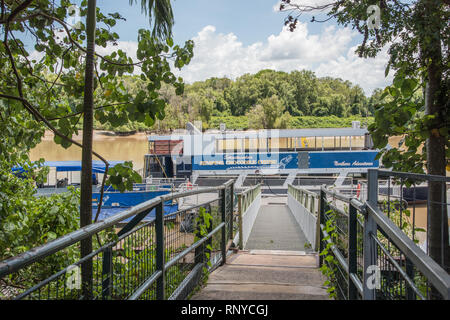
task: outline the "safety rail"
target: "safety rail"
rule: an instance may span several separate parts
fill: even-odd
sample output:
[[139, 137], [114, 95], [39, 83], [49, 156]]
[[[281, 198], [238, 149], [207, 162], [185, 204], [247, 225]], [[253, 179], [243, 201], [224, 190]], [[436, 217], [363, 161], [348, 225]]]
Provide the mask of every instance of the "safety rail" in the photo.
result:
[[316, 251], [320, 248], [318, 246], [319, 242], [318, 239], [319, 227], [318, 223], [319, 203], [319, 194], [300, 187], [289, 184], [288, 187], [288, 206], [297, 222], [304, 233], [313, 250]]
[[246, 243], [248, 239], [253, 226], [261, 204], [261, 185], [259, 184], [255, 186], [248, 189], [237, 195], [238, 211], [238, 223], [239, 229], [234, 238], [234, 243], [239, 245], [239, 249], [244, 249]]
[[[233, 181], [231, 180], [221, 186], [165, 195], [155, 198], [96, 223], [87, 226], [12, 258], [0, 262], [0, 294], [3, 299], [106, 299], [118, 300], [129, 299], [185, 299], [205, 274], [206, 270], [211, 270], [226, 262], [227, 253], [226, 244], [233, 234], [232, 218], [233, 212]], [[199, 193], [218, 193], [218, 197], [203, 203], [164, 216], [164, 202], [198, 194]], [[79, 251], [81, 243], [92, 238], [93, 251], [80, 259]], [[155, 218], [149, 221], [142, 220], [151, 213], [155, 213]]]
[[[352, 197], [346, 196], [322, 186], [320, 192], [320, 264], [330, 271], [329, 277], [338, 299], [390, 300], [443, 299], [450, 300], [450, 275], [418, 245], [411, 228], [405, 228], [414, 219], [398, 201], [389, 203], [389, 199], [379, 199], [378, 179], [389, 177], [397, 181], [417, 179], [421, 181], [435, 181], [445, 183], [450, 177], [409, 174], [380, 170], [368, 170], [368, 184], [367, 201], [363, 203]], [[444, 198], [440, 205], [445, 209], [448, 205]]]
[[319, 194], [308, 190], [303, 187], [300, 187], [289, 184], [288, 187], [288, 194], [292, 196], [292, 197], [306, 208], [310, 211], [309, 212], [316, 216], [318, 215], [318, 204], [317, 199], [319, 198]]

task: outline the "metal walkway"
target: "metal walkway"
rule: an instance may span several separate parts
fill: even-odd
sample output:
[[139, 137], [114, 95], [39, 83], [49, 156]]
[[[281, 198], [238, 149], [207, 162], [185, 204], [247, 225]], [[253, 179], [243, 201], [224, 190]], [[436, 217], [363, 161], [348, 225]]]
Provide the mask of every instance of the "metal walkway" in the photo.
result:
[[251, 249], [274, 250], [305, 251], [305, 244], [307, 241], [305, 236], [287, 205], [281, 203], [280, 199], [287, 201], [282, 198], [274, 198], [278, 201], [270, 200], [270, 197], [267, 204], [261, 206], [251, 233], [247, 242], [245, 249], [251, 250]]
[[330, 299], [323, 284], [326, 280], [318, 269], [318, 255], [304, 246], [307, 241], [305, 235], [287, 205], [285, 197], [270, 197], [263, 200], [248, 240], [246, 244], [245, 249], [230, 257], [225, 265], [214, 271], [209, 277], [207, 286], [194, 296], [193, 300], [292, 300], [321, 300]]

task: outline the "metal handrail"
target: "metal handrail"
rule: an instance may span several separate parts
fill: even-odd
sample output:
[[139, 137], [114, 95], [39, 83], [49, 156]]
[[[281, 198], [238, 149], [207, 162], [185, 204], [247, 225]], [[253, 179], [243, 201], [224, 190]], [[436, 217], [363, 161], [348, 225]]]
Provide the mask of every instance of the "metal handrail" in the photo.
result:
[[[185, 257], [189, 253], [193, 250], [197, 248], [204, 243], [225, 226], [225, 222], [222, 222], [212, 231], [207, 235], [193, 244], [189, 247], [184, 250], [165, 264], [164, 269], [167, 269], [176, 264], [176, 262]], [[136, 290], [134, 294], [130, 296], [129, 300], [136, 300], [155, 282], [161, 277], [163, 273], [161, 271], [157, 271], [140, 287]]]
[[[377, 231], [381, 232], [388, 241], [404, 255], [406, 260], [441, 294], [443, 299], [450, 300], [450, 275], [435, 261], [420, 248], [379, 208], [379, 201], [377, 197], [377, 176], [407, 179], [421, 179], [429, 181], [450, 181], [450, 177], [436, 176], [431, 176], [419, 174], [402, 173], [383, 170], [369, 170], [369, 199], [363, 203], [354, 197], [349, 197], [329, 189], [324, 186], [321, 187], [321, 212], [320, 216], [321, 224], [321, 241], [328, 236], [324, 227], [324, 220], [327, 207], [338, 212], [342, 217], [347, 217], [349, 230], [347, 235], [349, 239], [348, 263], [339, 248], [333, 245], [331, 250], [341, 266], [347, 273], [349, 285], [353, 285], [353, 290], [357, 290], [366, 299], [375, 299], [374, 291], [363, 286], [356, 272], [356, 242], [356, 227], [355, 223], [359, 223], [363, 227], [364, 283], [367, 276], [365, 268], [373, 264], [377, 264], [377, 259], [373, 256], [376, 244], [380, 245], [380, 249], [384, 252], [395, 269], [400, 273], [404, 280], [410, 287], [412, 294], [420, 298], [424, 298], [414, 282], [414, 276], [405, 271], [390, 255], [377, 237]], [[327, 197], [331, 197], [349, 204], [349, 213], [328, 202]], [[358, 212], [365, 217], [363, 224], [357, 216]], [[349, 297], [353, 295], [349, 286]], [[324, 243], [331, 243], [328, 239]]]
[[290, 186], [292, 188], [307, 194], [313, 197], [318, 198], [319, 198], [319, 195], [316, 193], [308, 190], [301, 187], [295, 186], [291, 184], [288, 184], [288, 188]]
[[319, 199], [319, 195], [317, 193], [313, 192], [301, 187], [295, 186], [291, 184], [288, 184], [288, 193], [292, 195], [296, 201], [297, 201], [303, 205], [304, 207], [309, 209], [312, 214], [317, 215], [318, 213], [318, 206], [315, 205], [315, 200]]
[[430, 257], [424, 252], [407, 236], [375, 205], [371, 202], [367, 202], [367, 211], [375, 220], [379, 228], [380, 228], [387, 234], [389, 238], [407, 257], [432, 284], [442, 295], [446, 299], [450, 299], [450, 275]]
[[124, 220], [155, 208], [160, 203], [171, 200], [202, 193], [208, 193], [224, 189], [234, 182], [230, 180], [226, 183], [216, 187], [211, 187], [199, 190], [195, 190], [184, 192], [179, 192], [161, 196], [154, 198], [129, 209], [125, 210], [102, 221], [91, 224], [54, 240], [45, 244], [32, 249], [19, 255], [0, 262], [0, 278], [17, 271], [26, 266], [85, 239], [94, 235]]
[[256, 197], [261, 191], [261, 184], [259, 184], [246, 190], [238, 195], [238, 196], [240, 203], [241, 209], [240, 209], [243, 215], [244, 215], [250, 205], [252, 204]]
[[395, 171], [383, 170], [377, 170], [379, 178], [380, 177], [396, 177], [410, 179], [424, 180], [431, 181], [446, 182], [450, 182], [450, 177], [437, 175], [422, 174], [414, 173], [399, 172]]
[[249, 208], [250, 208], [257, 198], [257, 197], [261, 195], [261, 184], [252, 187], [237, 195], [238, 201], [237, 200], [238, 208], [238, 231], [233, 239], [233, 243], [236, 244], [238, 243], [240, 248], [243, 249], [244, 245], [244, 217], [248, 217], [247, 213]]

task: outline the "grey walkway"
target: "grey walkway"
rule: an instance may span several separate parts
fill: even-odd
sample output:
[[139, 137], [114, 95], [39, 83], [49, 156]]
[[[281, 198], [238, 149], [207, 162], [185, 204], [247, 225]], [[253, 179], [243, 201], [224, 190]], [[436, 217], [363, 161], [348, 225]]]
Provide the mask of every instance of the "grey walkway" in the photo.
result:
[[303, 232], [299, 227], [298, 224], [287, 205], [281, 204], [272, 204], [268, 204], [262, 205], [258, 214], [246, 245], [245, 249], [249, 250], [253, 249], [274, 250], [308, 251], [304, 246], [307, 240]]
[[325, 300], [329, 299], [326, 289], [323, 285], [325, 278], [317, 269], [317, 254], [305, 254], [305, 252], [252, 250], [248, 252], [243, 251], [230, 257], [225, 265], [215, 270], [209, 277], [207, 285], [198, 293], [191, 300]]
[[196, 300], [325, 300], [329, 298], [324, 285], [325, 278], [318, 269], [318, 253], [307, 253], [304, 247], [306, 239], [298, 224], [287, 206], [285, 197], [274, 197], [262, 199], [262, 204], [244, 251], [240, 251], [229, 258], [224, 266], [218, 268], [210, 275], [206, 286], [191, 299]]

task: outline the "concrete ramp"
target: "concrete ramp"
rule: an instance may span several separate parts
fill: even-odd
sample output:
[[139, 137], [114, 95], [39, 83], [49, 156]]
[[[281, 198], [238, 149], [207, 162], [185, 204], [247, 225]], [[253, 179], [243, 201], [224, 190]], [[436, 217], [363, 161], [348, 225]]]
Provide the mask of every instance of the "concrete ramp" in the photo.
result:
[[316, 254], [309, 254], [299, 251], [252, 250], [247, 252], [243, 251], [230, 257], [226, 264], [213, 272], [209, 277], [207, 286], [191, 299], [196, 300], [325, 300], [329, 298], [323, 283], [325, 279], [318, 269], [318, 259]]

